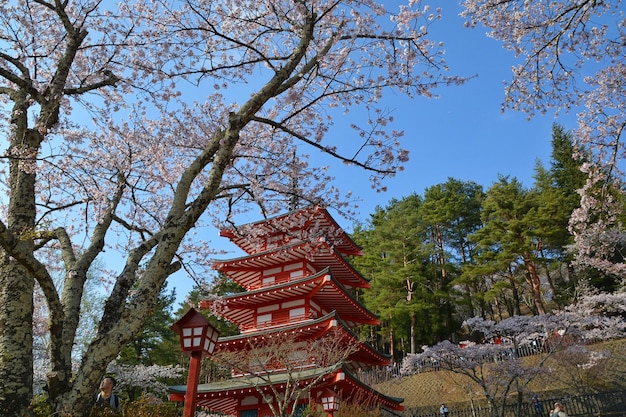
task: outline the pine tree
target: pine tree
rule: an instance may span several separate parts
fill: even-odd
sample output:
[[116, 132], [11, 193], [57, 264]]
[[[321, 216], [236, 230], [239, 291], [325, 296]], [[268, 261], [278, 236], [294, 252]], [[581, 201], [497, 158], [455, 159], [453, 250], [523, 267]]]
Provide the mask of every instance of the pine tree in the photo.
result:
[[501, 176], [499, 181], [493, 184], [487, 191], [483, 206], [482, 217], [484, 227], [476, 232], [473, 237], [482, 249], [481, 260], [503, 273], [509, 283], [514, 305], [513, 314], [521, 314], [521, 302], [518, 284], [521, 278], [527, 283], [532, 302], [530, 306], [537, 313], [542, 314], [546, 312], [542, 296], [541, 282], [537, 266], [539, 254], [537, 249], [540, 245], [540, 237], [537, 230], [535, 220], [537, 209], [537, 198], [536, 193], [525, 189], [518, 180]]
[[[450, 178], [447, 182], [427, 188], [424, 194], [424, 203], [421, 210], [426, 227], [430, 230], [431, 244], [434, 251], [434, 261], [439, 266], [440, 282], [440, 288], [445, 292], [449, 302], [453, 301], [449, 292], [453, 286], [460, 285], [463, 289], [461, 304], [465, 306], [473, 317], [475, 308], [473, 294], [478, 292], [478, 284], [472, 280], [461, 279], [460, 274], [463, 265], [472, 263], [475, 251], [473, 243], [467, 237], [481, 226], [480, 212], [484, 194], [481, 186], [471, 181], [466, 182]], [[449, 307], [447, 320], [452, 323], [452, 309]], [[482, 302], [479, 298], [478, 303]]]
[[363, 247], [364, 256], [354, 259], [353, 263], [362, 274], [371, 281], [371, 289], [363, 293], [363, 299], [367, 307], [380, 316], [382, 322], [380, 331], [392, 354], [396, 353], [395, 340], [409, 340], [408, 350], [415, 351], [419, 343], [432, 342], [440, 331], [435, 308], [435, 289], [427, 268], [428, 254], [424, 245], [426, 232], [420, 218], [421, 197], [413, 194], [401, 200], [392, 200], [386, 208], [377, 207], [375, 213], [371, 215], [370, 224], [365, 228], [357, 228], [353, 237], [357, 243]]

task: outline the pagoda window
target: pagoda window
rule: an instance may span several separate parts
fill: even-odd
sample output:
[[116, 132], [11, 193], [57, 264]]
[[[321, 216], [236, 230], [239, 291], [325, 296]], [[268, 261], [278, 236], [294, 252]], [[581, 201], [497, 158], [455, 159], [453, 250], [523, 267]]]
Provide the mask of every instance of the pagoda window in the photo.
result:
[[270, 313], [268, 314], [262, 314], [257, 316], [257, 327], [261, 328], [262, 327], [266, 327], [271, 325], [272, 323], [272, 314]]
[[278, 304], [273, 304], [271, 305], [263, 306], [258, 308], [257, 310], [257, 314], [261, 315], [259, 314], [267, 313], [269, 312], [278, 310], [280, 308]]
[[241, 404], [242, 406], [257, 405], [259, 404], [259, 399], [255, 396], [247, 396], [241, 400]]
[[289, 281], [301, 278], [305, 275], [304, 266], [304, 262], [299, 262], [291, 264], [284, 266], [284, 276], [283, 281]]
[[288, 301], [281, 304], [281, 308], [284, 309], [288, 309], [296, 306], [300, 306], [304, 305], [304, 300], [302, 299], [296, 299], [294, 300]]
[[304, 266], [302, 262], [298, 262], [293, 264], [285, 265], [284, 270], [287, 271], [291, 271], [296, 269], [301, 270], [302, 270]]
[[271, 277], [264, 277], [262, 281], [262, 286], [266, 286], [274, 284], [275, 280], [275, 277], [273, 276], [269, 276]]
[[306, 312], [305, 308], [303, 307], [299, 307], [301, 308], [296, 308], [289, 310], [289, 318], [290, 322], [292, 322], [306, 318], [305, 314]]
[[277, 267], [276, 267], [264, 270], [263, 273], [264, 276], [271, 275], [273, 275], [281, 272], [282, 270], [283, 269], [279, 266]]
[[300, 270], [296, 271], [292, 271], [290, 274], [290, 279], [293, 280], [304, 276], [304, 271]]
[[263, 270], [261, 281], [261, 285], [263, 286], [272, 285], [277, 281], [276, 277], [282, 273], [282, 269], [279, 265], [278, 267], [274, 267], [269, 269]]
[[305, 367], [310, 365], [309, 357], [308, 353], [306, 349], [306, 342], [299, 342], [294, 345], [294, 349], [288, 354], [289, 362], [293, 365], [299, 366], [301, 367]]
[[263, 270], [260, 285], [263, 286], [268, 286], [302, 278], [316, 272], [315, 269], [309, 263], [301, 262], [294, 263], [271, 268]]

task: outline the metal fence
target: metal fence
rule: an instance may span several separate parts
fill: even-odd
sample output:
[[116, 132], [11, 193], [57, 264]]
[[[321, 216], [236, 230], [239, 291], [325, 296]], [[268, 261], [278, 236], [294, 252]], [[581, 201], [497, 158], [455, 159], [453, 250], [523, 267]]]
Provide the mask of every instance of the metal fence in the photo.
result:
[[[601, 393], [567, 397], [559, 397], [543, 400], [543, 413], [537, 412], [530, 401], [519, 404], [508, 404], [500, 414], [505, 417], [549, 417], [551, 405], [557, 401], [563, 404], [569, 417], [626, 417], [626, 391], [614, 391]], [[447, 404], [450, 408], [449, 417], [490, 417], [490, 411], [486, 402], [472, 405], [467, 403]], [[437, 408], [433, 407], [407, 409], [401, 413], [394, 413], [389, 415], [407, 417], [442, 417]]]
[[[386, 367], [375, 368], [368, 370], [358, 370], [355, 374], [362, 382], [368, 385], [376, 385], [403, 376], [400, 372], [401, 365], [400, 361]], [[497, 362], [518, 357], [526, 357], [539, 354], [543, 350], [548, 347], [539, 341], [532, 344], [526, 344], [515, 347], [512, 345], [506, 344], [502, 345], [502, 349], [497, 355], [484, 357], [485, 362], [493, 361]], [[416, 365], [412, 372], [416, 373], [431, 372], [440, 370], [437, 360], [429, 358], [423, 360], [421, 365]]]

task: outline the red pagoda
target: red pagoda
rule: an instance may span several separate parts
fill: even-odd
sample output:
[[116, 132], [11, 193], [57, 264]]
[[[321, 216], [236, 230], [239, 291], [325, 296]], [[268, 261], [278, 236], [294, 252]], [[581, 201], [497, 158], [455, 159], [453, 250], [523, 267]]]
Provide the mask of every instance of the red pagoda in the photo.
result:
[[[238, 325], [241, 334], [218, 339], [215, 351], [243, 352], [250, 347], [250, 341], [285, 334], [295, 335], [298, 344], [308, 343], [330, 334], [351, 348], [341, 365], [330, 367], [321, 366], [312, 358], [300, 367], [297, 383], [306, 387], [307, 397], [297, 399], [296, 410], [315, 404], [331, 416], [340, 406], [353, 400], [390, 410], [402, 410], [402, 399], [386, 396], [372, 389], [358, 378], [362, 371], [391, 364], [389, 356], [379, 353], [368, 344], [359, 340], [353, 330], [357, 326], [365, 324], [377, 325], [380, 321], [354, 297], [355, 290], [369, 288], [369, 283], [346, 261], [345, 256], [363, 255], [361, 250], [338, 225], [325, 208], [309, 207], [259, 222], [222, 230], [219, 235], [227, 237], [248, 255], [215, 263], [215, 269], [225, 274], [244, 288], [244, 292], [225, 297], [216, 305], [208, 301], [201, 302], [201, 308], [212, 308], [213, 312]], [[292, 375], [276, 364], [246, 374], [234, 372], [229, 380], [197, 385], [196, 404], [211, 411], [241, 417], [265, 417], [275, 415], [267, 400], [289, 384], [293, 384]], [[186, 386], [170, 387], [170, 400], [183, 402]]]

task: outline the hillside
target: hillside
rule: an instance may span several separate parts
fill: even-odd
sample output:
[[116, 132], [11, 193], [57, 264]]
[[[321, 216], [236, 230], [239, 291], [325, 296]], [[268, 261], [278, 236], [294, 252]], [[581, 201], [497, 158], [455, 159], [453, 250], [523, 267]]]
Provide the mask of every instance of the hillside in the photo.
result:
[[[547, 397], [556, 392], [564, 392], [571, 393], [594, 389], [599, 391], [626, 388], [626, 339], [624, 340], [604, 343], [592, 346], [594, 351], [601, 352], [611, 352], [610, 357], [598, 363], [596, 367], [586, 368], [573, 363], [575, 359], [571, 353], [567, 355], [554, 355], [547, 363], [547, 368], [552, 369], [552, 374], [535, 380], [529, 385], [529, 391]], [[481, 388], [466, 377], [447, 371], [431, 371], [410, 376], [393, 379], [375, 386], [377, 390], [387, 395], [404, 398], [404, 404], [405, 408], [424, 407], [438, 407], [442, 401], [450, 405], [484, 399]], [[539, 357], [530, 357], [523, 360], [530, 361], [536, 361]]]
[[393, 379], [387, 382], [377, 385], [376, 389], [386, 394], [391, 396], [404, 398], [404, 406], [408, 408], [423, 406], [437, 406], [442, 402], [451, 403], [468, 402], [468, 394], [464, 391], [460, 376], [454, 374], [448, 371], [434, 371], [432, 372], [426, 372], [411, 376]]

